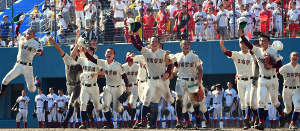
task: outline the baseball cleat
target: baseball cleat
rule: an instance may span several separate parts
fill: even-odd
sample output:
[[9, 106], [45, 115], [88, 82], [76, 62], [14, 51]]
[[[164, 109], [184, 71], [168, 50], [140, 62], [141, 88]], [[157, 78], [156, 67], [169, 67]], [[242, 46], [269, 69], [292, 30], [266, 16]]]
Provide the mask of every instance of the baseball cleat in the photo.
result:
[[211, 122], [209, 121], [205, 121], [205, 125], [204, 123], [203, 128], [211, 128]]
[[259, 124], [255, 126], [255, 129], [260, 130], [264, 130], [264, 128], [265, 128], [263, 123], [261, 121]]
[[284, 115], [280, 115], [282, 116], [279, 116], [279, 125], [280, 127], [284, 127], [286, 122], [285, 120], [285, 116]]
[[141, 128], [137, 125], [139, 125], [139, 121], [138, 123], [137, 121], [133, 127], [133, 129], [138, 129]]
[[78, 128], [81, 129], [87, 129], [86, 123], [82, 123], [80, 127]]
[[127, 120], [126, 122], [129, 128], [132, 128], [133, 126], [133, 124], [131, 120]]
[[183, 127], [186, 128], [192, 128], [192, 124], [190, 123], [185, 123], [187, 124]]
[[147, 127], [147, 125], [146, 121], [142, 120], [139, 124], [138, 122], [138, 126], [141, 127]]
[[108, 122], [108, 124], [102, 128], [106, 129], [114, 129], [114, 125]]
[[133, 109], [131, 107], [129, 103], [128, 104], [127, 103], [128, 107], [127, 111], [129, 115], [130, 116], [135, 115], [133, 113]]
[[61, 122], [61, 124], [63, 127], [64, 128], [68, 128], [68, 121], [63, 121], [65, 122]]
[[176, 125], [176, 128], [182, 128], [182, 124], [181, 126], [182, 122], [183, 121], [179, 120]]
[[293, 130], [297, 129], [297, 125], [296, 127], [295, 123], [293, 123], [289, 125], [289, 129], [293, 129]]
[[149, 125], [148, 124], [147, 129], [156, 129], [158, 127], [155, 125]]
[[246, 130], [249, 129], [249, 118], [246, 117], [243, 122], [244, 122], [244, 128], [242, 129]]

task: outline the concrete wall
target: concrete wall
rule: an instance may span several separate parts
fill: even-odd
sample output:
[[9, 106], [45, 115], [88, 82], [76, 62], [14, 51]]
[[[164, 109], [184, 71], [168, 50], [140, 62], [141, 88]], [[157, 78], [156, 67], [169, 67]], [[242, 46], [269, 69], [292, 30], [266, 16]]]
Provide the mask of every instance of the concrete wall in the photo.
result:
[[[222, 52], [219, 45], [219, 41], [210, 41], [208, 42], [192, 42], [191, 50], [195, 50], [200, 59], [203, 61], [203, 67], [205, 75], [203, 79], [205, 85], [211, 86], [217, 82], [223, 83], [221, 84], [225, 86], [227, 81], [234, 81], [235, 68], [232, 59], [228, 59]], [[61, 88], [65, 88], [65, 82], [64, 63], [56, 49], [53, 47], [44, 47], [44, 56], [39, 57], [35, 55], [33, 62], [33, 68], [34, 76], [38, 76], [42, 79], [44, 92], [46, 95], [48, 92], [48, 88], [53, 85], [56, 89]], [[0, 69], [0, 78], [3, 79], [8, 72], [12, 69], [16, 61], [16, 57], [18, 52], [17, 48], [0, 48], [0, 59], [2, 62]], [[137, 54], [141, 54], [130, 44], [119, 44], [117, 45], [99, 45], [96, 54], [101, 59], [105, 59], [104, 54], [106, 49], [110, 47], [114, 48], [116, 52], [115, 60], [121, 63], [125, 63], [125, 56], [128, 51], [132, 51]], [[284, 50], [278, 52], [283, 56], [283, 64], [289, 63], [289, 54], [293, 51], [299, 51], [298, 39], [294, 38], [295, 39], [280, 39], [284, 45]], [[9, 120], [3, 117], [5, 113], [9, 112], [6, 107], [6, 111], [2, 111], [4, 106], [11, 106], [9, 103], [9, 105], [5, 104], [16, 100], [9, 100], [7, 94], [6, 99], [0, 98], [0, 119], [5, 119], [0, 121], [0, 128], [16, 127], [15, 120]], [[29, 92], [28, 91], [28, 95], [32, 101], [29, 105], [28, 120], [31, 123], [28, 123], [28, 127], [37, 127], [37, 120], [32, 118], [31, 113], [33, 112], [34, 102], [34, 96], [37, 95], [37, 91], [33, 93]], [[172, 54], [177, 53], [182, 51], [179, 47], [179, 42], [170, 42], [164, 44], [164, 50], [170, 50]], [[238, 45], [238, 40], [232, 41], [226, 41], [224, 45], [225, 45], [228, 50], [236, 51], [240, 49]], [[24, 88], [26, 89], [26, 83], [23, 76], [21, 75], [16, 78], [9, 83], [12, 84], [24, 84]], [[97, 82], [100, 84], [100, 89], [105, 83], [105, 79], [101, 79]], [[62, 49], [69, 54], [69, 46], [62, 46]], [[173, 88], [175, 84], [174, 79], [170, 87]], [[12, 122], [12, 124], [6, 124], [6, 122]], [[273, 42], [274, 38], [270, 41]], [[251, 39], [251, 44], [253, 41]], [[21, 128], [23, 125], [21, 123]]]

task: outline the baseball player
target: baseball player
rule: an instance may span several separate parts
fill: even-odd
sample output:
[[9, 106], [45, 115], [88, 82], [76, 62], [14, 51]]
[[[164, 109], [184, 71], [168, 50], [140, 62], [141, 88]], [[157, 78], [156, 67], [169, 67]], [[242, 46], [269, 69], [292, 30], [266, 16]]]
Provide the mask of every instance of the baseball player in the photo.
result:
[[[226, 123], [226, 127], [229, 127], [230, 117], [231, 115], [232, 117], [232, 111], [236, 110], [235, 109], [234, 107], [235, 107], [236, 96], [237, 94], [235, 90], [235, 89], [232, 88], [233, 84], [232, 82], [227, 82], [228, 89], [225, 90], [224, 95], [224, 106], [228, 106], [230, 108], [229, 112], [225, 112]], [[237, 121], [235, 117], [233, 117], [234, 127], [238, 126], [237, 125]]]
[[[171, 118], [175, 119], [174, 120], [175, 126], [177, 124], [177, 120], [174, 118], [177, 118], [176, 111], [174, 108], [174, 106], [169, 103], [167, 103], [167, 111], [168, 109], [170, 113], [169, 114], [167, 117], [168, 119], [167, 124], [169, 129], [171, 126]], [[175, 100], [176, 98], [177, 93], [171, 90], [170, 89], [171, 95]]]
[[57, 96], [54, 92], [54, 87], [50, 87], [49, 90], [50, 93], [47, 95], [46, 102], [47, 100], [46, 107], [48, 111], [49, 109], [50, 113], [47, 117], [48, 117], [48, 126], [51, 127], [52, 125], [52, 119], [54, 123], [54, 127], [57, 127], [56, 110], [56, 106], [54, 105], [56, 105], [55, 101]]
[[[131, 93], [129, 97], [129, 102], [131, 107], [133, 111], [130, 119], [132, 123], [131, 123], [128, 124], [129, 128], [132, 128], [132, 124], [134, 122], [134, 118], [136, 113], [136, 102], [138, 98], [139, 94], [138, 93], [138, 88], [136, 83], [139, 69], [139, 65], [135, 63], [133, 63], [133, 59], [131, 57], [133, 52], [132, 51], [128, 51], [130, 52], [127, 52], [125, 61], [128, 62], [122, 65], [122, 66], [127, 75], [129, 84], [129, 86]], [[124, 113], [123, 114], [124, 116]]]
[[[239, 37], [238, 36], [238, 35], [237, 31], [236, 31], [233, 29], [238, 28], [237, 19], [241, 17], [241, 15], [239, 11], [235, 10], [235, 16], [233, 10], [232, 10], [228, 12], [227, 16], [230, 20], [229, 19], [230, 34], [231, 38]], [[231, 7], [232, 5], [232, 9], [234, 5], [232, 3]], [[233, 32], [235, 31], [235, 33]]]
[[293, 113], [291, 122], [289, 126], [290, 129], [297, 129], [297, 119], [300, 111], [299, 110], [299, 99], [298, 97], [300, 92], [298, 91], [300, 90], [299, 77], [300, 67], [298, 63], [297, 63], [299, 59], [299, 55], [297, 52], [293, 52], [290, 54], [290, 58], [291, 62], [283, 66], [279, 69], [279, 73], [284, 77], [283, 89], [282, 93], [283, 95], [283, 99], [285, 107], [284, 112], [285, 114], [289, 114], [291, 112], [292, 108], [292, 102], [294, 105], [294, 111]]
[[274, 27], [274, 17], [273, 13], [276, 8], [276, 6], [275, 2], [272, 1], [274, 0], [269, 0], [269, 3], [267, 3], [267, 6], [266, 6], [268, 10], [270, 10], [272, 14], [272, 16], [270, 18], [270, 26], [268, 32], [269, 30], [270, 37], [272, 37], [272, 33], [271, 33]]
[[82, 48], [85, 53], [86, 57], [92, 62], [102, 67], [105, 72], [106, 78], [106, 90], [105, 90], [103, 95], [104, 107], [104, 113], [106, 118], [108, 122], [108, 125], [103, 128], [113, 128], [113, 124], [111, 120], [111, 114], [109, 110], [110, 103], [113, 101], [114, 104], [113, 107], [114, 110], [119, 113], [125, 111], [123, 110], [127, 110], [130, 116], [132, 115], [132, 109], [130, 105], [129, 103], [128, 105], [123, 107], [121, 103], [117, 100], [122, 94], [124, 91], [123, 85], [124, 87], [123, 81], [124, 79], [125, 86], [126, 88], [125, 93], [128, 93], [132, 91], [130, 91], [128, 79], [126, 73], [123, 68], [121, 64], [118, 62], [113, 60], [115, 56], [115, 52], [113, 48], [109, 48], [107, 49], [105, 54], [106, 60], [93, 58], [88, 52], [86, 52], [85, 48]]
[[275, 33], [275, 38], [276, 38], [280, 37], [278, 35], [280, 31], [281, 36], [283, 32], [282, 27], [282, 13], [281, 4], [282, 3], [278, 2], [277, 1], [276, 8], [273, 12], [274, 22], [274, 28], [278, 29], [277, 30]]
[[260, 29], [260, 22], [259, 15], [260, 11], [264, 10], [263, 9], [262, 6], [260, 2], [262, 2], [260, 0], [256, 0], [256, 3], [252, 6], [251, 10], [255, 15], [255, 24], [254, 22], [255, 27], [255, 31], [259, 31]]
[[149, 49], [138, 44], [133, 35], [133, 31], [130, 31], [129, 34], [131, 37], [132, 43], [137, 50], [141, 52], [145, 59], [147, 64], [148, 77], [147, 78], [148, 80], [147, 85], [144, 91], [143, 92], [143, 96], [144, 94], [145, 98], [143, 102], [142, 116], [142, 120], [139, 124], [141, 128], [146, 126], [146, 114], [149, 110], [150, 105], [149, 107], [151, 101], [156, 92], [160, 90], [164, 97], [166, 101], [172, 104], [174, 103], [174, 98], [172, 98], [169, 90], [165, 90], [167, 86], [167, 82], [166, 81], [171, 73], [172, 64], [169, 64], [167, 69], [167, 73], [165, 73], [166, 71], [165, 67], [167, 62], [167, 58], [166, 60], [167, 55], [165, 55], [166, 51], [159, 49], [159, 42], [157, 37], [151, 37], [150, 43], [149, 45], [150, 49]]
[[19, 96], [16, 101], [15, 105], [13, 106], [11, 110], [13, 111], [15, 108], [19, 107], [18, 111], [20, 112], [17, 113], [16, 120], [17, 128], [20, 128], [20, 121], [21, 117], [23, 118], [24, 126], [24, 128], [27, 128], [27, 122], [28, 108], [28, 104], [30, 101], [30, 99], [27, 95], [26, 97], [27, 92], [26, 90], [22, 90], [22, 96]]
[[67, 107], [68, 103], [68, 99], [69, 100], [63, 93], [63, 90], [61, 89], [59, 89], [58, 92], [59, 95], [57, 96], [55, 100], [57, 111], [58, 127], [60, 128], [62, 124], [62, 119], [65, 119], [65, 115], [64, 117], [63, 113]]
[[206, 30], [206, 34], [205, 32], [206, 36], [206, 40], [214, 40], [214, 24], [216, 20], [216, 17], [213, 13], [212, 15], [213, 11], [212, 13], [212, 8], [209, 8], [208, 11], [208, 13], [206, 21], [206, 28], [205, 26]]
[[[208, 112], [208, 110], [211, 106], [210, 107], [212, 100], [211, 102], [212, 97], [211, 90], [210, 92], [207, 86], [203, 86], [205, 87], [205, 106]], [[203, 116], [204, 118], [202, 122], [202, 127], [204, 127], [206, 119], [204, 116], [204, 113]], [[210, 119], [210, 112], [208, 116]], [[207, 125], [205, 126], [210, 127], [210, 124], [209, 126]]]
[[25, 80], [27, 84], [27, 87], [30, 92], [34, 92], [36, 90], [36, 86], [34, 84], [33, 70], [32, 66], [32, 62], [34, 55], [39, 56], [43, 56], [43, 49], [39, 42], [35, 39], [35, 34], [34, 29], [30, 28], [26, 30], [25, 36], [19, 34], [21, 34], [19, 31], [20, 27], [23, 22], [23, 20], [18, 22], [17, 26], [15, 28], [15, 33], [17, 36], [18, 41], [19, 45], [18, 53], [17, 57], [17, 61], [14, 67], [4, 78], [1, 85], [0, 96], [0, 97], [4, 97], [5, 91], [9, 82], [21, 74], [25, 77]]
[[35, 96], [35, 109], [34, 111], [37, 115], [38, 122], [39, 128], [43, 128], [45, 124], [44, 121], [45, 123], [45, 112], [44, 107], [47, 107], [45, 106], [46, 102], [46, 98], [48, 98], [43, 94], [41, 93], [43, 93], [43, 89], [41, 88], [39, 88], [38, 91], [38, 95]]
[[212, 90], [212, 98], [214, 111], [213, 114], [213, 119], [214, 127], [217, 127], [217, 118], [219, 117], [220, 124], [219, 122], [220, 128], [223, 128], [223, 124], [222, 109], [222, 101], [224, 90], [221, 86], [222, 85], [218, 84], [213, 87], [216, 88], [213, 92]]
[[[281, 68], [282, 64], [281, 60], [283, 59], [281, 55], [274, 49], [273, 48], [269, 48], [270, 38], [271, 37], [265, 36], [266, 35], [261, 36], [260, 41], [261, 48], [256, 47], [250, 44], [248, 40], [245, 37], [241, 29], [238, 30], [238, 31], [241, 38], [245, 45], [251, 50], [258, 61], [260, 76], [258, 80], [257, 96], [259, 124], [254, 128], [258, 129], [263, 130], [265, 121], [264, 120], [264, 113], [265, 99], [268, 94], [270, 94], [270, 97], [272, 105], [277, 109], [279, 115], [280, 125], [281, 127], [284, 126], [285, 122], [284, 116], [281, 105], [278, 100], [278, 80], [276, 74], [276, 68]], [[270, 54], [271, 59], [275, 60], [276, 64], [267, 64], [266, 59], [264, 58], [267, 53]], [[266, 95], [266, 92], [270, 92], [268, 93]]]
[[277, 121], [276, 117], [277, 111], [275, 107], [271, 104], [271, 100], [269, 98], [268, 107], [268, 112], [269, 118], [270, 128], [276, 128]]
[[[75, 49], [75, 45], [70, 46], [70, 51], [70, 55], [66, 54], [61, 48], [55, 41], [53, 38], [53, 37], [48, 38], [50, 39], [54, 46], [58, 51], [62, 57], [62, 58], [64, 61], [65, 65], [65, 69], [67, 90], [70, 97], [67, 114], [63, 124], [63, 127], [67, 127], [69, 119], [73, 116], [73, 108], [75, 107], [75, 103], [79, 103], [78, 99], [79, 97], [81, 88], [80, 83], [80, 75], [82, 72], [82, 68], [73, 58], [77, 57], [79, 53], [71, 53], [71, 52], [75, 52], [74, 49]], [[78, 40], [80, 32], [80, 30], [77, 30], [76, 32], [77, 34], [76, 41]]]
[[242, 14], [242, 16], [246, 17], [247, 21], [247, 24], [245, 28], [244, 29], [245, 34], [249, 35], [248, 34], [250, 31], [251, 37], [252, 40], [254, 38], [253, 33], [254, 29], [253, 31], [253, 19], [255, 18], [255, 14], [250, 10], [250, 6], [251, 5], [247, 4], [245, 6], [246, 12], [245, 10]]
[[204, 27], [204, 23], [206, 20], [206, 13], [201, 9], [203, 8], [201, 3], [200, 5], [199, 3], [198, 8], [198, 12], [195, 13], [194, 16], [193, 16], [196, 23], [195, 22], [196, 34], [196, 39], [197, 37], [196, 41], [199, 41], [199, 37], [201, 37], [202, 40], [205, 41]]
[[250, 104], [250, 98], [251, 82], [251, 78], [250, 78], [252, 74], [251, 62], [252, 60], [251, 56], [248, 52], [248, 48], [240, 38], [239, 41], [239, 45], [241, 49], [241, 51], [230, 51], [225, 48], [224, 44], [224, 40], [221, 40], [220, 43], [221, 49], [225, 55], [226, 55], [230, 58], [233, 59], [236, 69], [237, 73], [237, 88], [239, 93], [239, 97], [241, 101], [241, 108], [242, 108], [245, 119], [244, 118], [245, 125], [248, 125], [249, 123], [251, 113]]

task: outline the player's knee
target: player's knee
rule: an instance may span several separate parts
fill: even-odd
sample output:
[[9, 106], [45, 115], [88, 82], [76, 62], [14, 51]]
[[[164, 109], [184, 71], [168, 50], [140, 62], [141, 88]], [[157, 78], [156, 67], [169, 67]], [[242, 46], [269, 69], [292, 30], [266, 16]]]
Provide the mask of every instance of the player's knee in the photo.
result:
[[146, 98], [143, 102], [143, 106], [149, 106], [150, 104], [150, 99], [148, 99]]
[[124, 111], [124, 109], [122, 108], [120, 108], [116, 106], [113, 107], [113, 108], [116, 112], [120, 113]]
[[300, 106], [294, 106], [294, 112], [300, 112]]
[[86, 104], [82, 103], [80, 105], [80, 111], [86, 111], [87, 104], [85, 103]]
[[200, 108], [201, 112], [205, 113], [207, 110], [205, 106], [200, 106]]
[[130, 105], [132, 109], [136, 109], [136, 102], [131, 103]]
[[30, 92], [35, 92], [36, 88], [36, 86], [35, 85], [32, 85], [28, 86], [29, 93]]

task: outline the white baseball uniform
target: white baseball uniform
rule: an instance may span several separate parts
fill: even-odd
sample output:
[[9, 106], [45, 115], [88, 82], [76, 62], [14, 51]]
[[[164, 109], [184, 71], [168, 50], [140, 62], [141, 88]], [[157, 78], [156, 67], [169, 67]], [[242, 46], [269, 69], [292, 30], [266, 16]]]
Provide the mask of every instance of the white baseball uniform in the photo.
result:
[[244, 27], [244, 32], [247, 37], [249, 31], [251, 34], [251, 38], [253, 38], [253, 30], [254, 32], [253, 27], [253, 18], [255, 18], [255, 14], [250, 10], [248, 11], [244, 11], [242, 14], [242, 16], [246, 17], [247, 21], [247, 24], [245, 28]]
[[137, 78], [138, 80], [138, 91], [139, 99], [142, 100], [142, 95], [144, 86], [143, 88], [142, 84], [146, 81], [147, 69], [146, 71], [147, 66], [146, 62], [143, 56], [141, 55], [134, 55], [136, 56], [132, 58], [134, 62], [138, 62], [139, 66]]
[[[57, 103], [57, 108], [64, 108], [66, 105], [67, 107], [66, 102], [70, 101], [69, 100], [65, 95], [59, 96], [61, 95], [58, 95], [55, 100], [56, 105]], [[57, 116], [58, 122], [62, 122], [62, 119], [65, 119], [65, 116], [62, 114], [58, 112], [57, 111]]]
[[43, 94], [39, 95], [37, 95], [35, 96], [36, 108], [37, 117], [38, 121], [45, 121], [45, 112], [43, 112], [44, 110], [44, 102], [45, 102], [47, 97]]
[[278, 8], [274, 10], [273, 13], [275, 25], [274, 26], [277, 30], [275, 33], [275, 38], [276, 36], [277, 38], [280, 31], [281, 36], [283, 31], [282, 28], [282, 16], [280, 12], [282, 12], [282, 10], [280, 7], [278, 10]]
[[135, 63], [134, 63], [130, 66], [129, 67], [128, 63], [126, 63], [122, 65], [123, 68], [127, 76], [128, 80], [129, 86], [131, 93], [128, 100], [129, 100], [129, 105], [130, 103], [131, 108], [135, 109], [136, 107], [136, 102], [138, 98], [139, 94], [138, 96], [138, 88], [136, 84], [137, 80], [138, 71], [139, 69], [139, 65]]
[[208, 13], [207, 17], [207, 21], [206, 30], [205, 29], [206, 33], [205, 32], [206, 36], [206, 40], [211, 40], [209, 39], [214, 40], [214, 36], [215, 38], [214, 33], [214, 24], [213, 24], [216, 20], [216, 16], [212, 15], [214, 14], [209, 15]]
[[[170, 112], [167, 118], [169, 119], [167, 120], [171, 120], [172, 117], [174, 119], [177, 118], [176, 111], [173, 106], [169, 103], [167, 103], [167, 108]], [[175, 100], [176, 98], [177, 93], [173, 91], [172, 91], [171, 95]]]
[[283, 92], [282, 90], [283, 95], [283, 99], [285, 107], [284, 112], [286, 113], [284, 114], [289, 114], [291, 112], [292, 108], [292, 102], [294, 105], [294, 111], [296, 112], [300, 112], [300, 103], [299, 99], [300, 91], [300, 85], [299, 81], [300, 73], [300, 66], [298, 63], [295, 67], [290, 63], [288, 63], [280, 68], [279, 71], [280, 74], [283, 75], [284, 80], [283, 87]]
[[[56, 116], [57, 113], [55, 105], [56, 104], [55, 101], [57, 96], [54, 92], [53, 94], [48, 94], [46, 100], [48, 104], [47, 110], [49, 110], [50, 112], [47, 117], [48, 117], [48, 122], [52, 122], [52, 119], [54, 123], [55, 122], [57, 121]], [[52, 107], [53, 107], [51, 111], [50, 109]]]
[[266, 96], [267, 96], [266, 92], [269, 92], [271, 98], [271, 102], [274, 107], [276, 108], [281, 105], [280, 104], [278, 100], [278, 87], [279, 89], [278, 83], [279, 85], [278, 80], [276, 74], [276, 69], [274, 68], [267, 70], [264, 67], [264, 61], [265, 61], [264, 57], [266, 53], [270, 54], [271, 58], [276, 62], [283, 59], [282, 57], [275, 49], [271, 48], [267, 48], [267, 50], [263, 51], [263, 49], [258, 47], [253, 46], [253, 49], [251, 50], [254, 54], [258, 61], [260, 76], [258, 80], [257, 99], [258, 97], [258, 108], [264, 108]]
[[19, 43], [18, 51], [17, 60], [16, 64], [15, 64], [13, 69], [5, 76], [2, 82], [3, 85], [8, 85], [9, 82], [21, 74], [25, 77], [25, 80], [27, 84], [27, 87], [30, 92], [34, 92], [36, 89], [36, 87], [34, 83], [34, 78], [33, 73], [32, 62], [33, 58], [35, 55], [39, 50], [43, 50], [42, 46], [34, 39], [26, 40], [25, 36], [19, 35], [17, 38], [17, 39]]
[[97, 65], [99, 65], [104, 68], [102, 69], [105, 71], [106, 81], [106, 88], [103, 95], [104, 113], [108, 112], [109, 111], [110, 103], [113, 102], [113, 110], [119, 113], [123, 111], [124, 110], [124, 106], [123, 108], [122, 103], [119, 102], [118, 99], [122, 94], [124, 91], [124, 87], [123, 89], [124, 83], [123, 85], [122, 75], [126, 73], [120, 63], [116, 61], [111, 62], [113, 63], [108, 64], [106, 60], [101, 59], [97, 59]]
[[268, 105], [268, 110], [269, 120], [277, 120], [276, 116], [277, 112], [276, 108], [271, 104], [271, 100], [269, 98]]
[[101, 71], [102, 67], [97, 65], [86, 58], [82, 57], [78, 57], [77, 62], [79, 64], [82, 66], [83, 72], [80, 76], [80, 78], [82, 85], [80, 95], [80, 111], [86, 111], [87, 104], [89, 100], [89, 96], [93, 102], [94, 107], [98, 110], [101, 110], [102, 108], [102, 104], [100, 104], [99, 92], [99, 88], [97, 83], [98, 75], [97, 75], [93, 77], [92, 78], [91, 73], [96, 73]]
[[[271, 11], [272, 13], [273, 14], [273, 13], [276, 8], [276, 5], [273, 1], [272, 3], [268, 3], [267, 5], [267, 9]], [[270, 25], [269, 30], [270, 32], [273, 28], [274, 26], [273, 19], [274, 21], [274, 16], [272, 16], [270, 19]]]
[[259, 18], [259, 14], [261, 10], [262, 11], [263, 10], [262, 5], [263, 4], [258, 4], [256, 3], [252, 6], [251, 10], [251, 12], [252, 10], [255, 15], [255, 19], [256, 21], [255, 26], [255, 30], [259, 31], [260, 29], [260, 22], [258, 22]]
[[248, 106], [250, 106], [250, 98], [251, 82], [252, 82], [250, 78], [252, 75], [252, 70], [251, 65], [252, 59], [250, 53], [246, 53], [245, 55], [242, 51], [232, 51], [232, 56], [230, 57], [229, 55], [229, 58], [233, 59], [236, 69], [238, 78], [237, 83], [237, 87], [239, 94], [239, 96], [241, 100], [242, 110], [246, 110], [244, 109]]
[[16, 101], [18, 104], [19, 102], [19, 112], [17, 114], [16, 118], [16, 122], [20, 122], [21, 117], [23, 118], [23, 122], [27, 122], [28, 108], [28, 103], [24, 103], [30, 101], [30, 98], [28, 96], [24, 96], [23, 98], [23, 96], [19, 96]]
[[237, 97], [237, 101], [240, 103], [234, 107], [239, 106], [237, 108], [238, 110], [238, 114], [239, 120], [243, 120], [243, 113], [241, 109], [241, 103], [239, 97], [238, 93], [236, 96]]
[[[235, 17], [234, 14], [233, 10], [231, 11], [229, 11], [227, 15], [227, 17], [231, 20], [229, 21], [230, 27], [231, 38], [238, 37], [238, 31], [234, 29], [238, 28], [237, 19], [241, 17], [241, 13], [240, 15], [239, 11], [236, 10], [235, 13]], [[235, 31], [235, 35], [234, 33]]]
[[204, 23], [206, 20], [206, 13], [203, 11], [198, 11], [200, 12], [196, 12], [193, 17], [195, 21], [198, 17], [199, 19], [199, 21], [197, 22], [195, 22], [195, 25], [196, 35], [197, 38], [198, 40], [201, 34], [201, 38], [204, 39], [205, 39], [204, 27]]
[[158, 49], [154, 52], [150, 51], [152, 50], [145, 47], [142, 47], [141, 53], [144, 57], [146, 62], [147, 62], [147, 66], [148, 76], [147, 87], [144, 89], [143, 94], [145, 97], [143, 104], [145, 106], [149, 106], [151, 101], [153, 97], [157, 91], [161, 91], [162, 94], [167, 102], [172, 103], [174, 103], [174, 98], [172, 97], [171, 96], [169, 88], [165, 88], [167, 87], [167, 82], [161, 79], [166, 70], [165, 67], [166, 67], [165, 58], [165, 51], [160, 49]]
[[[224, 93], [224, 98], [226, 99], [225, 103], [226, 105], [224, 106], [229, 106], [229, 108], [232, 104], [234, 99], [234, 96], [235, 98], [237, 94], [235, 90], [236, 89], [231, 88], [232, 89], [226, 89]], [[232, 107], [231, 107], [229, 112], [225, 112], [225, 117], [226, 119], [230, 119], [230, 117], [232, 114], [232, 113], [235, 109], [235, 105], [234, 103]], [[235, 119], [237, 118], [232, 118]]]
[[217, 116], [218, 117], [220, 118], [220, 122], [222, 119], [222, 109], [223, 111], [222, 106], [222, 102], [223, 94], [224, 92], [220, 90], [219, 91], [215, 90], [213, 92], [212, 90], [213, 105], [214, 108], [213, 119], [217, 120]]
[[258, 80], [259, 76], [260, 72], [259, 74], [259, 69], [256, 57], [253, 54], [251, 55], [252, 59], [252, 81], [250, 93], [250, 105], [252, 110], [257, 110], [258, 107], [257, 102], [257, 96]]

